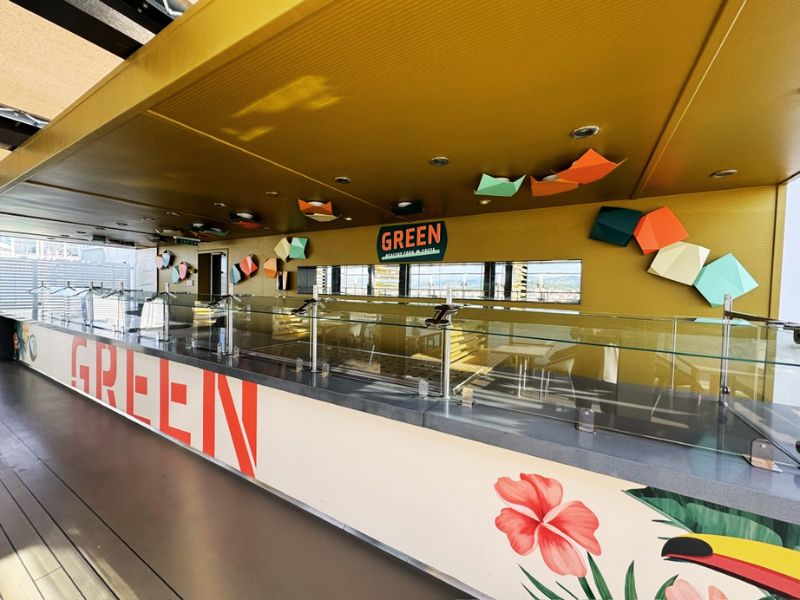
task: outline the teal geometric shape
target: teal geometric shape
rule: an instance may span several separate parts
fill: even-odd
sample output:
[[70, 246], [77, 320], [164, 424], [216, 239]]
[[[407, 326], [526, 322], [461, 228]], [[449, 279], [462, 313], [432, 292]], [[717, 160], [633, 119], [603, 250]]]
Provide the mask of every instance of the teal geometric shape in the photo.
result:
[[609, 207], [603, 206], [600, 210], [591, 229], [589, 236], [592, 239], [609, 243], [623, 247], [627, 245], [633, 236], [634, 231], [643, 214], [639, 211], [625, 208]]
[[306, 259], [306, 249], [308, 242], [308, 238], [302, 237], [291, 237], [289, 256], [290, 259]]
[[242, 271], [238, 264], [231, 267], [229, 276], [231, 284], [236, 285], [244, 279]]
[[524, 175], [515, 181], [512, 181], [504, 177], [496, 177], [486, 174], [482, 174], [478, 187], [474, 192], [475, 195], [493, 196], [500, 197], [511, 197], [519, 190], [525, 178]]
[[171, 276], [172, 283], [176, 284], [180, 282], [180, 274], [178, 266], [174, 266], [172, 269]]
[[694, 282], [694, 286], [705, 298], [711, 306], [717, 307], [724, 305], [724, 296], [729, 293], [732, 298], [736, 298], [756, 288], [758, 284], [733, 254], [729, 253], [703, 267]]

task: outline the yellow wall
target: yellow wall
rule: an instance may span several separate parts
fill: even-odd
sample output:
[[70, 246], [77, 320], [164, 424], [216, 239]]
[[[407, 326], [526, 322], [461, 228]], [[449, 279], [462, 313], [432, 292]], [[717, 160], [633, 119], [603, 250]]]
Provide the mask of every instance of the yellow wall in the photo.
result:
[[[582, 311], [661, 315], [719, 315], [719, 309], [711, 308], [695, 289], [648, 274], [647, 269], [654, 255], [643, 256], [634, 240], [626, 249], [588, 239], [588, 233], [601, 204], [586, 204], [447, 219], [448, 239], [446, 262], [513, 260], [583, 259], [582, 304], [578, 308]], [[760, 187], [724, 191], [609, 202], [603, 205], [633, 208], [644, 212], [668, 205], [682, 221], [690, 234], [688, 241], [711, 248], [710, 261], [732, 251], [760, 284], [758, 288], [735, 302], [737, 310], [766, 315], [769, 311], [776, 205], [776, 187]], [[288, 269], [295, 272], [298, 266], [337, 264], [367, 264], [376, 262], [376, 239], [378, 227], [370, 226], [310, 233], [308, 260], [289, 261]], [[239, 240], [202, 243], [200, 251], [228, 247], [230, 261], [239, 261], [245, 254], [254, 253], [261, 262], [274, 254], [273, 248], [281, 235]], [[276, 295], [275, 282], [260, 274], [236, 287], [242, 294]], [[178, 257], [196, 265], [196, 249], [184, 246], [172, 247]], [[169, 275], [165, 270], [160, 277], [160, 282]]]

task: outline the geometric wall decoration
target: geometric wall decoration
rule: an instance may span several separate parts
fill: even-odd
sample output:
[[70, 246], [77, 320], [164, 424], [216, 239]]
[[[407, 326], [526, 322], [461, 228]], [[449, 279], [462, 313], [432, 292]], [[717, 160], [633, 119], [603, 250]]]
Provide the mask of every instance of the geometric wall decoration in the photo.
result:
[[558, 173], [559, 178], [585, 185], [602, 179], [619, 166], [623, 161], [616, 163], [608, 160], [592, 149], [588, 149], [579, 159], [573, 162], [571, 166], [567, 169]]
[[312, 201], [308, 202], [298, 198], [298, 205], [301, 212], [307, 217], [320, 222], [328, 222], [339, 218], [338, 216], [333, 214], [333, 203], [331, 202]]
[[181, 279], [179, 271], [178, 266], [174, 266], [171, 273], [171, 277], [172, 283], [178, 284], [179, 283]]
[[757, 283], [733, 254], [729, 253], [703, 267], [695, 280], [694, 285], [710, 304], [715, 307], [724, 305], [724, 296], [729, 293], [732, 298], [736, 298], [758, 287]]
[[479, 195], [501, 197], [511, 197], [519, 190], [525, 178], [524, 175], [513, 182], [509, 178], [503, 177], [494, 177], [484, 173], [481, 177], [478, 187], [474, 192], [475, 195]]
[[274, 248], [275, 254], [283, 260], [287, 260], [289, 257], [291, 249], [291, 244], [289, 238], [283, 237]]
[[248, 277], [258, 272], [258, 268], [257, 263], [254, 255], [247, 255], [240, 261], [239, 266], [244, 276]]
[[687, 285], [693, 285], [709, 254], [710, 250], [701, 246], [680, 241], [659, 249], [648, 270], [649, 273]]
[[308, 238], [302, 237], [292, 237], [290, 244], [289, 258], [294, 259], [306, 259], [306, 249], [308, 242]]
[[177, 267], [179, 276], [180, 281], [187, 279], [189, 272], [189, 266], [185, 261], [181, 261]]
[[234, 264], [230, 269], [229, 275], [230, 283], [234, 285], [240, 283], [244, 278], [243, 273], [239, 264]]
[[160, 269], [164, 269], [169, 267], [172, 261], [173, 257], [172, 253], [168, 251], [165, 251], [160, 255], [161, 263]]
[[577, 188], [579, 183], [563, 179], [555, 175], [551, 175], [544, 178], [540, 182], [533, 177], [530, 177], [531, 190], [534, 197], [540, 197], [553, 195], [573, 190]]
[[289, 290], [289, 271], [283, 271], [278, 274], [277, 281], [277, 289], [282, 291]]
[[630, 209], [604, 206], [600, 210], [596, 218], [589, 235], [591, 239], [602, 241], [624, 247], [628, 244], [633, 235], [637, 225], [642, 216], [642, 212]]
[[266, 277], [271, 278], [277, 278], [280, 270], [279, 259], [272, 257], [265, 261], [263, 268], [265, 273]]
[[668, 207], [663, 207], [646, 214], [642, 217], [635, 228], [634, 235], [643, 253], [648, 255], [676, 242], [684, 240], [688, 237], [688, 233], [680, 221]]

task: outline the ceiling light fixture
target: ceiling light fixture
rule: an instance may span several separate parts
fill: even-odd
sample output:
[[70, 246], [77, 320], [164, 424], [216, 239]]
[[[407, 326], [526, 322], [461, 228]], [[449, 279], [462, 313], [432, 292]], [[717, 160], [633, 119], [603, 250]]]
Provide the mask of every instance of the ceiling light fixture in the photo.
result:
[[279, 196], [279, 192], [275, 191], [268, 191], [264, 194], [268, 197], [275, 197]]
[[173, 211], [167, 211], [166, 213], [167, 215], [176, 217], [180, 216], [180, 213]]
[[124, 222], [116, 222], [116, 225], [121, 227], [125, 227], [128, 226], [128, 223]]
[[574, 139], [583, 139], [594, 136], [599, 133], [601, 127], [594, 125], [587, 125], [589, 126], [584, 126], [573, 129], [570, 133], [570, 136]]
[[417, 199], [412, 200], [400, 200], [391, 206], [392, 212], [396, 215], [410, 215], [419, 213], [423, 211], [423, 206], [421, 201]]
[[221, 208], [225, 208], [227, 206], [225, 203], [221, 202], [216, 202], [212, 205], [215, 207]]
[[202, 222], [196, 221], [192, 223], [192, 227], [198, 229], [204, 228], [205, 226], [206, 225]]
[[351, 179], [349, 177], [345, 176], [338, 176], [334, 178], [334, 182], [341, 184], [347, 184], [351, 183]]
[[106, 229], [106, 227], [98, 226], [94, 228], [98, 231], [105, 231]]
[[449, 164], [450, 160], [447, 156], [438, 156], [430, 159], [429, 161], [431, 165], [436, 166], [445, 166]]
[[483, 198], [478, 201], [479, 204], [483, 206], [491, 204], [492, 200], [487, 198]]
[[413, 203], [414, 202], [408, 201], [400, 201], [395, 205], [399, 208], [405, 208], [410, 207]]
[[324, 206], [326, 203], [322, 201], [318, 200], [309, 200], [307, 203], [313, 206], [318, 207]]
[[344, 220], [347, 221], [351, 221], [354, 219], [351, 217], [344, 217]]
[[142, 217], [142, 221], [147, 222], [153, 222], [154, 220], [154, 218], [150, 217]]
[[724, 170], [719, 170], [711, 173], [710, 176], [712, 178], [718, 178], [716, 179], [728, 177], [734, 175], [738, 173], [738, 169], [722, 169]]
[[60, 237], [64, 238], [68, 238], [71, 237], [67, 234], [60, 234]]
[[245, 210], [240, 210], [235, 213], [236, 216], [242, 219], [250, 220], [254, 219], [254, 216], [252, 212]]

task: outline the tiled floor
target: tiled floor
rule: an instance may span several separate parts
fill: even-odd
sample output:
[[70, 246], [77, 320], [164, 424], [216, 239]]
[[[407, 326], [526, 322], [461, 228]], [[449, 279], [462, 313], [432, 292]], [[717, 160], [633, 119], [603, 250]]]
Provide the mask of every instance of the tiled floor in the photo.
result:
[[464, 598], [464, 594], [387, 555], [224, 470], [17, 364], [0, 362], [0, 599], [8, 600], [44, 598], [243, 599], [382, 599], [424, 600]]

